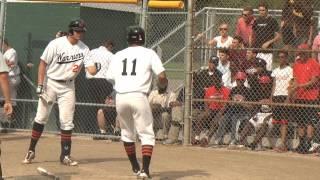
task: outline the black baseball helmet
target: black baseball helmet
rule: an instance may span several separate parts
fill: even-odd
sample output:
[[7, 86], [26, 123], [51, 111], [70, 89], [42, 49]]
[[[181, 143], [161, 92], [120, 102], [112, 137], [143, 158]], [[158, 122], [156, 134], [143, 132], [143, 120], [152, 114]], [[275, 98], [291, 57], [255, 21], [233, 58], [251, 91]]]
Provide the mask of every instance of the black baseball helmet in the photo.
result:
[[143, 45], [145, 42], [145, 32], [142, 27], [136, 26], [130, 26], [128, 29], [127, 40], [128, 44], [134, 44]]
[[68, 27], [69, 27], [69, 31], [72, 32], [70, 31], [75, 31], [86, 32], [86, 26], [84, 20], [80, 19], [72, 21], [71, 21]]

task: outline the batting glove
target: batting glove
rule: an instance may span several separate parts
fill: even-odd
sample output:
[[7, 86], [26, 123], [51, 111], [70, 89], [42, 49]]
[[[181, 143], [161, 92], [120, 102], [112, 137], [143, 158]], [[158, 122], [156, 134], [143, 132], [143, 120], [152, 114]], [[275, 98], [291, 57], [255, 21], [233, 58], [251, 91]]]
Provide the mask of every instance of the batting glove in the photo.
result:
[[101, 68], [101, 63], [96, 62], [94, 63], [96, 70], [96, 72], [99, 72]]
[[43, 87], [43, 85], [38, 85], [37, 89], [36, 90], [36, 94], [39, 96], [44, 92]]

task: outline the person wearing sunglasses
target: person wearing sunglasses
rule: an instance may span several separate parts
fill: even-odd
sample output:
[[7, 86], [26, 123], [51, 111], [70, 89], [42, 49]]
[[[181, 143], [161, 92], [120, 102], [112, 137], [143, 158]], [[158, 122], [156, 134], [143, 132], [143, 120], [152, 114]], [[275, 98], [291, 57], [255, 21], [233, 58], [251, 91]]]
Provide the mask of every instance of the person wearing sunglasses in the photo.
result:
[[228, 29], [229, 27], [227, 23], [222, 23], [219, 27], [219, 33], [220, 35], [215, 37], [211, 40], [208, 43], [209, 47], [216, 48], [217, 48], [217, 55], [219, 55], [219, 49], [222, 48], [229, 48], [232, 43], [233, 38], [232, 37], [228, 35]]
[[255, 19], [253, 15], [253, 8], [250, 6], [248, 6], [243, 8], [242, 14], [237, 21], [236, 28], [235, 36], [239, 36], [243, 39], [243, 43], [247, 48], [249, 45], [249, 36], [252, 32], [252, 26]]

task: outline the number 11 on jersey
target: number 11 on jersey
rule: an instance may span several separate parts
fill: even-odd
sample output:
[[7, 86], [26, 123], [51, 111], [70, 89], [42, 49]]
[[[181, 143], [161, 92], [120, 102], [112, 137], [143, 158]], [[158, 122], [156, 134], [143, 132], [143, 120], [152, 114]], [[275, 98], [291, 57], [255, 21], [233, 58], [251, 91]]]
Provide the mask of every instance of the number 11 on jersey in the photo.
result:
[[[125, 59], [121, 62], [123, 62], [123, 70], [122, 74], [123, 76], [127, 76], [128, 75], [127, 72], [127, 59]], [[136, 75], [135, 68], [136, 70], [136, 60], [135, 58], [132, 62], [133, 64], [131, 74], [129, 75], [134, 76]]]

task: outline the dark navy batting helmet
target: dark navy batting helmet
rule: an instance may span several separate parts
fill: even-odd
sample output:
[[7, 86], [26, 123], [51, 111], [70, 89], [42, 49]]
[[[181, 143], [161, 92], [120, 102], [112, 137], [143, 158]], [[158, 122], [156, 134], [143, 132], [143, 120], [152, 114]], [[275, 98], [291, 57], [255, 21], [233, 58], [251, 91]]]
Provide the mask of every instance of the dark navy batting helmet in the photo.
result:
[[71, 32], [75, 31], [82, 32], [86, 32], [86, 26], [84, 20], [80, 19], [72, 21], [71, 21], [68, 27], [69, 27], [69, 32], [73, 33]]
[[144, 28], [142, 28], [138, 26], [131, 26], [128, 28], [127, 41], [129, 45], [132, 44], [143, 45], [145, 42], [145, 33], [143, 29]]

